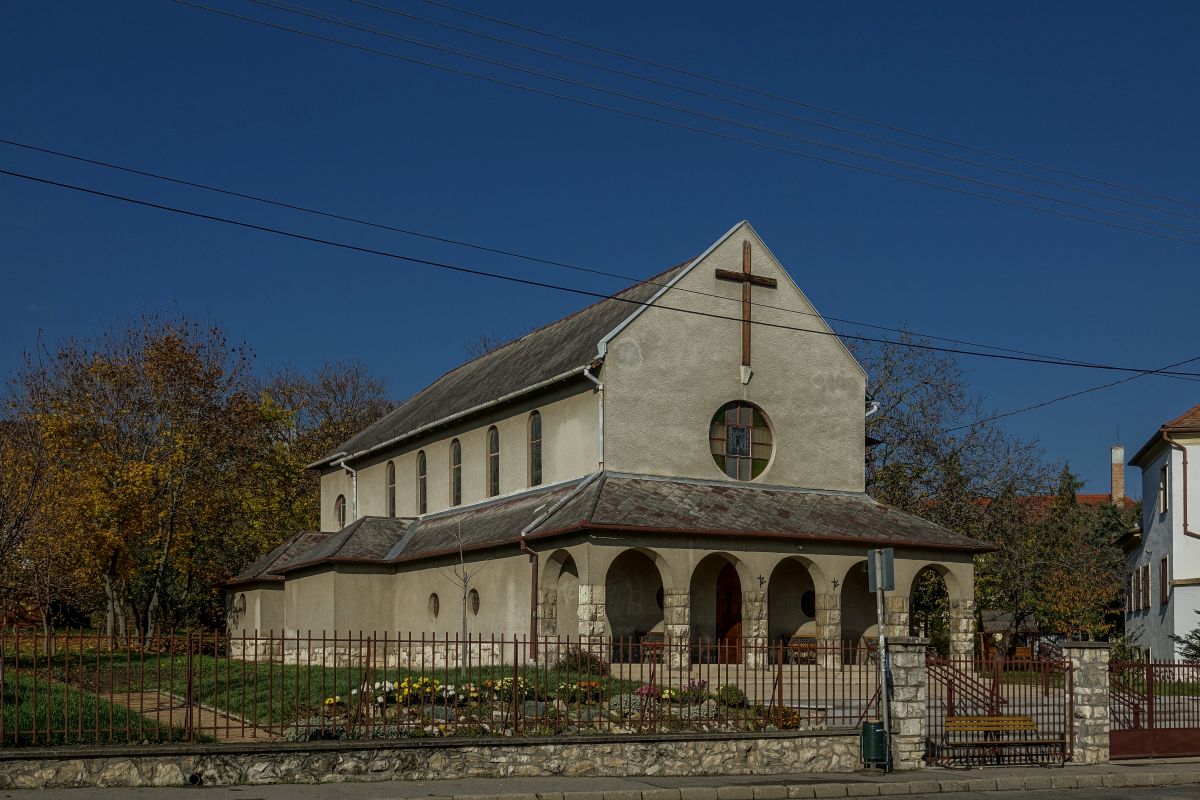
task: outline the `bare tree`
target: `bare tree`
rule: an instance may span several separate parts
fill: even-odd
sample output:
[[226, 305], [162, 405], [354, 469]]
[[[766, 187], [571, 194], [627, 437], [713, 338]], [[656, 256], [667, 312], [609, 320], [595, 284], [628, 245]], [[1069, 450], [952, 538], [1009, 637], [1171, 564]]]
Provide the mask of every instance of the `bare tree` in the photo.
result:
[[455, 584], [461, 591], [461, 621], [460, 664], [465, 665], [467, 661], [469, 643], [468, 611], [470, 584], [473, 577], [479, 573], [480, 569], [468, 570], [465, 561], [465, 551], [461, 528], [461, 522], [457, 522], [453, 533], [458, 549], [459, 563], [452, 568], [453, 579], [442, 571], [443, 577]]

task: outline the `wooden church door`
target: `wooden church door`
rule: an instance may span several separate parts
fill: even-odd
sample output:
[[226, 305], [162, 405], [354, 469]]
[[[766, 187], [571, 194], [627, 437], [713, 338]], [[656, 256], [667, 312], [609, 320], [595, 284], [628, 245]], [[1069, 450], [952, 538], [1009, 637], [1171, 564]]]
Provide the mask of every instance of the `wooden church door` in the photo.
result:
[[718, 662], [723, 663], [740, 663], [741, 659], [740, 647], [742, 632], [742, 595], [740, 583], [735, 567], [731, 564], [726, 564], [718, 575], [716, 585], [716, 620], [715, 629], [718, 648]]

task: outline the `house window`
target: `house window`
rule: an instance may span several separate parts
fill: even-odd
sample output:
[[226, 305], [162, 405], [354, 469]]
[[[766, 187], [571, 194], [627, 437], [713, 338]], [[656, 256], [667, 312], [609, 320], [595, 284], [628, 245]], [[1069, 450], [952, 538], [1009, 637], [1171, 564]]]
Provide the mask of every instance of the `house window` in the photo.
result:
[[432, 593], [429, 597], [428, 604], [428, 612], [431, 618], [432, 619], [436, 619], [440, 612], [440, 598], [436, 593]]
[[500, 478], [500, 445], [498, 429], [494, 425], [487, 430], [487, 466], [488, 496], [493, 498], [499, 494]]
[[388, 461], [386, 469], [386, 481], [387, 515], [390, 517], [396, 517], [396, 476], [395, 463], [392, 461]]
[[1134, 610], [1134, 600], [1135, 596], [1134, 585], [1134, 577], [1132, 573], [1127, 575], [1126, 594], [1126, 613], [1130, 616]]
[[1160, 471], [1160, 475], [1158, 495], [1159, 514], [1165, 514], [1168, 509], [1168, 468], [1165, 464]]
[[1168, 557], [1163, 557], [1160, 561], [1159, 568], [1160, 600], [1160, 604], [1164, 604], [1168, 603], [1169, 599]]
[[419, 514], [425, 514], [427, 511], [427, 465], [425, 452], [422, 450], [417, 453], [417, 505]]
[[450, 502], [453, 507], [462, 503], [462, 471], [461, 446], [458, 439], [453, 439], [450, 445]]
[[469, 593], [469, 602], [471, 614], [474, 616], [478, 615], [480, 608], [480, 597], [478, 591], [472, 588]]
[[710, 449], [717, 466], [729, 477], [741, 480], [749, 480], [757, 477], [767, 468], [773, 449], [773, 437], [767, 419], [761, 410], [752, 404], [741, 402], [730, 402], [721, 407], [712, 418], [710, 426]]
[[344, 495], [338, 495], [334, 505], [336, 524], [338, 530], [344, 529], [346, 522], [346, 499]]
[[529, 423], [529, 486], [536, 486], [542, 484], [542, 422], [540, 412], [535, 410], [530, 414]]
[[1150, 567], [1148, 563], [1142, 567], [1142, 609], [1149, 609], [1151, 602]]

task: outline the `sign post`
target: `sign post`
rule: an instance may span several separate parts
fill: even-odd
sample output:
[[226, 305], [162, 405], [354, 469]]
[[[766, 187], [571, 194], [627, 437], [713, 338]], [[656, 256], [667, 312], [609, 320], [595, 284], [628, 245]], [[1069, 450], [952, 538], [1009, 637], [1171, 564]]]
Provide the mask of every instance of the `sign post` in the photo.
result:
[[868, 589], [876, 594], [878, 629], [878, 670], [880, 711], [887, 757], [886, 762], [890, 771], [890, 694], [888, 684], [888, 657], [885, 628], [885, 590], [894, 590], [894, 550], [890, 548], [868, 550]]

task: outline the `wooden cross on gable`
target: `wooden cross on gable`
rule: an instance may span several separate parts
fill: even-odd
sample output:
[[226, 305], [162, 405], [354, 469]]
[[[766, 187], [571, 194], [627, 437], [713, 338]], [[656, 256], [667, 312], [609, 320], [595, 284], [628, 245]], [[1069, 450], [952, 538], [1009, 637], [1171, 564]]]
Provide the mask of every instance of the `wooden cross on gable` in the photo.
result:
[[777, 281], [773, 278], [752, 274], [751, 269], [751, 246], [749, 240], [744, 240], [742, 251], [742, 270], [738, 272], [716, 268], [715, 274], [718, 279], [738, 282], [742, 283], [742, 382], [747, 383], [749, 379], [751, 360], [751, 285], [774, 289], [777, 288]]

